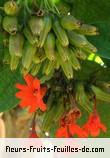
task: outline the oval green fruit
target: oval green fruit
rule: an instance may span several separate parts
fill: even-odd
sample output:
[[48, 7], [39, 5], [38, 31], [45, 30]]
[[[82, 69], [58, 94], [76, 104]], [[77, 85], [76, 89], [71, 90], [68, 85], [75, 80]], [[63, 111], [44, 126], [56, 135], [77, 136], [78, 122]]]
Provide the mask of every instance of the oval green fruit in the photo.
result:
[[15, 17], [5, 16], [3, 19], [3, 24], [2, 22], [3, 28], [4, 30], [12, 35], [16, 34], [16, 33], [18, 30], [18, 22], [17, 17], [13, 16]]
[[30, 29], [34, 36], [35, 35], [40, 35], [41, 32], [43, 28], [44, 22], [43, 23], [43, 18], [35, 16], [32, 16], [29, 21], [28, 24]]
[[5, 2], [4, 6], [4, 10], [7, 15], [12, 15], [10, 16], [16, 15], [16, 14], [18, 11], [18, 7], [16, 2], [11, 0], [12, 1], [9, 1]]
[[9, 49], [10, 55], [14, 55], [20, 57], [22, 56], [23, 50], [24, 38], [22, 34], [18, 33], [15, 35], [10, 35], [9, 40]]

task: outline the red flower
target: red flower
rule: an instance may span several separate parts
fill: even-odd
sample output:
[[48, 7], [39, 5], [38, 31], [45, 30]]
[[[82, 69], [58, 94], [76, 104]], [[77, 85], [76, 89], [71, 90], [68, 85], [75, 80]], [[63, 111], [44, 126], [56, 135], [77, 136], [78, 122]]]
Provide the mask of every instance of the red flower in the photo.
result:
[[20, 99], [21, 99], [21, 101], [19, 105], [23, 108], [25, 107], [29, 107], [29, 112], [34, 112], [39, 108], [43, 111], [45, 111], [47, 107], [46, 108], [46, 104], [43, 102], [43, 98], [47, 90], [47, 88], [45, 87], [40, 87], [40, 80], [36, 79], [38, 78], [33, 78], [32, 76], [28, 74], [28, 75], [25, 76], [24, 79], [26, 83], [25, 85], [20, 84], [16, 84], [16, 89], [17, 87], [20, 91], [16, 93], [16, 97]]
[[32, 132], [29, 137], [30, 138], [39, 138], [37, 134], [35, 133], [37, 132]]
[[68, 138], [73, 136], [76, 135], [81, 138], [87, 137], [87, 135], [85, 131], [78, 125], [74, 123], [67, 125], [63, 127], [63, 126], [58, 129], [56, 133], [56, 137], [59, 138], [63, 138], [61, 137], [65, 138]]
[[65, 126], [66, 127], [61, 127], [57, 130], [56, 135], [57, 138], [69, 138], [68, 128]]
[[69, 128], [71, 135], [76, 135], [80, 138], [86, 138], [88, 135], [87, 134], [79, 125], [75, 124], [71, 124], [70, 123]]
[[56, 137], [60, 138], [65, 137], [63, 138], [68, 138], [73, 136], [76, 135], [81, 138], [82, 137], [87, 137], [87, 133], [78, 125], [74, 122], [76, 122], [74, 117], [73, 114], [74, 113], [69, 113], [65, 115], [61, 118], [60, 123], [60, 127], [57, 131], [56, 133]]
[[87, 122], [83, 127], [83, 129], [87, 132], [85, 133], [91, 134], [91, 136], [95, 137], [99, 135], [100, 134], [100, 130], [103, 130], [101, 131], [106, 132], [107, 129], [106, 129], [105, 125], [101, 122], [100, 117], [97, 113], [92, 113], [89, 117], [88, 121]]

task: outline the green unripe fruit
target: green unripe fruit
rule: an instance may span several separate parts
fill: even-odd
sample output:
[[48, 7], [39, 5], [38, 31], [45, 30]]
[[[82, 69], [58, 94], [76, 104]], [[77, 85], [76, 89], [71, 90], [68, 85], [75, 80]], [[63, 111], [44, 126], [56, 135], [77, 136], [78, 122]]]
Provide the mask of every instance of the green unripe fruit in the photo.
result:
[[10, 67], [11, 71], [12, 71], [16, 70], [19, 64], [20, 58], [16, 56], [12, 55], [14, 56], [11, 56], [10, 63]]
[[29, 28], [27, 27], [25, 27], [23, 31], [24, 34], [26, 38], [30, 43], [31, 44], [38, 44], [38, 37], [33, 35]]
[[41, 32], [39, 39], [39, 47], [42, 48], [45, 42], [46, 38], [52, 27], [52, 20], [50, 16], [48, 15], [49, 16], [45, 16], [43, 20], [44, 24], [43, 29]]
[[80, 21], [75, 18], [74, 16], [70, 15], [67, 15], [63, 16], [60, 20], [61, 24], [64, 29], [70, 30], [74, 30], [79, 28], [80, 26]]
[[9, 38], [9, 51], [10, 55], [14, 55], [20, 57], [22, 56], [23, 50], [24, 38], [22, 34], [18, 33], [15, 35], [11, 35]]
[[40, 34], [42, 30], [44, 25], [43, 18], [38, 17], [36, 16], [32, 16], [29, 21], [28, 24], [31, 31], [33, 35], [40, 35]]
[[62, 27], [60, 24], [61, 23], [57, 20], [55, 20], [53, 24], [53, 28], [54, 32], [57, 37], [58, 41], [62, 44], [61, 45], [65, 47], [68, 46], [69, 42], [68, 37], [66, 32]]
[[35, 76], [36, 76], [36, 75], [39, 71], [41, 67], [42, 64], [40, 62], [39, 64], [33, 65], [31, 72], [32, 75]]
[[33, 59], [34, 56], [37, 50], [36, 45], [33, 45], [31, 44], [27, 41], [26, 40], [23, 51], [22, 64], [24, 68], [29, 69], [30, 65], [31, 66]]
[[4, 10], [7, 15], [12, 15], [10, 16], [16, 15], [17, 11], [18, 11], [18, 7], [16, 3], [17, 2], [11, 1], [9, 1], [5, 3], [4, 6]]
[[54, 34], [50, 32], [51, 33], [48, 33], [46, 40], [44, 44], [44, 47], [47, 58], [52, 61], [55, 60], [55, 35]]
[[70, 5], [69, 5], [63, 1], [60, 0], [57, 4], [56, 4], [59, 11], [62, 15], [67, 15], [70, 11], [71, 7], [70, 9]]
[[3, 19], [3, 25], [2, 23], [3, 27], [4, 30], [12, 35], [16, 34], [16, 33], [18, 30], [18, 22], [17, 17], [15, 17], [5, 16]]

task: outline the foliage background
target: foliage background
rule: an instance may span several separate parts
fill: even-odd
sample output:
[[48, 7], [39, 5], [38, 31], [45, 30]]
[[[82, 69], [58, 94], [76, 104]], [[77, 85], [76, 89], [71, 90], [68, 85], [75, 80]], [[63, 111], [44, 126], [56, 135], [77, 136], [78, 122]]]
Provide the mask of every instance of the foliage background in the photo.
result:
[[[101, 79], [105, 78], [105, 80], [110, 81], [110, 0], [83, 0], [71, 0], [72, 1], [71, 8], [71, 13], [77, 17], [77, 18], [86, 23], [92, 24], [96, 25], [99, 29], [100, 35], [96, 37], [89, 37], [89, 39], [98, 49], [98, 54], [102, 59], [108, 67], [108, 70], [104, 73], [106, 74], [100, 74], [97, 78], [97, 80], [103, 80]], [[18, 100], [15, 97], [15, 91], [16, 93], [15, 84], [17, 82], [21, 82], [23, 77], [19, 74], [18, 70], [15, 72], [11, 72], [8, 67], [3, 65], [2, 60], [4, 50], [2, 44], [3, 38], [1, 34], [0, 36], [0, 111], [4, 111], [7, 109], [9, 110], [18, 104]], [[110, 137], [110, 104], [104, 103], [100, 103], [99, 101], [98, 106], [98, 110], [101, 116], [102, 120], [106, 125], [108, 129], [106, 134], [102, 134], [98, 137]], [[86, 68], [87, 66], [85, 62], [84, 73], [77, 77], [83, 78], [84, 76], [87, 77], [96, 70], [96, 66], [92, 63], [90, 65], [90, 71], [86, 72]], [[82, 108], [83, 114], [82, 118], [79, 121], [81, 124], [85, 122], [88, 115]], [[7, 1], [5, 0], [0, 0], [0, 6], [2, 6], [4, 1]]]

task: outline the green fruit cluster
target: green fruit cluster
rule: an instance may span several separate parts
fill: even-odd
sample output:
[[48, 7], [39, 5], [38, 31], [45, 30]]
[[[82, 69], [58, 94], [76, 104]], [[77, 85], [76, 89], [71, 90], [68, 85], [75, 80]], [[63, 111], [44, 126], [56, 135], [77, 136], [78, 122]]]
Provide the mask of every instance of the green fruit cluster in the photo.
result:
[[75, 92], [76, 100], [79, 105], [83, 107], [86, 111], [91, 112], [92, 107], [93, 109], [94, 101], [94, 97], [98, 100], [103, 102], [107, 102], [110, 103], [110, 94], [107, 90], [107, 88], [103, 89], [101, 89], [103, 88], [95, 84], [93, 85], [94, 84], [90, 84], [88, 90], [87, 88], [83, 82], [78, 82], [76, 85]]
[[94, 53], [97, 51], [96, 47], [89, 42], [85, 36], [86, 35], [97, 35], [97, 28], [94, 26], [83, 24], [81, 22], [71, 15], [63, 15], [59, 16], [52, 13], [46, 13], [42, 16], [34, 15], [30, 15], [26, 22], [26, 25], [20, 24], [19, 20], [17, 15], [19, 14], [20, 10], [15, 1], [9, 1], [4, 4], [4, 10], [5, 14], [2, 18], [2, 28], [5, 33], [7, 33], [7, 40], [8, 45], [7, 47], [9, 54], [5, 55], [4, 61], [10, 60], [6, 62], [10, 64], [11, 70], [15, 70], [20, 64], [21, 73], [25, 74], [29, 72], [33, 75], [37, 75], [39, 71], [48, 76], [50, 76], [53, 72], [61, 67], [65, 75], [68, 79], [72, 79], [74, 76], [74, 71], [78, 71], [81, 67], [80, 60], [85, 60], [89, 53]]

